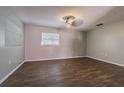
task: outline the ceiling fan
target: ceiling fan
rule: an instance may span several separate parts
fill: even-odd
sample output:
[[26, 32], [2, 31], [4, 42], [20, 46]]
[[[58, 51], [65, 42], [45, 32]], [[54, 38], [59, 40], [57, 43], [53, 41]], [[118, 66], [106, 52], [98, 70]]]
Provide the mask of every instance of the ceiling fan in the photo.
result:
[[62, 18], [66, 24], [74, 27], [77, 27], [83, 24], [83, 20], [81, 19], [76, 19], [76, 17], [74, 16], [65, 16]]

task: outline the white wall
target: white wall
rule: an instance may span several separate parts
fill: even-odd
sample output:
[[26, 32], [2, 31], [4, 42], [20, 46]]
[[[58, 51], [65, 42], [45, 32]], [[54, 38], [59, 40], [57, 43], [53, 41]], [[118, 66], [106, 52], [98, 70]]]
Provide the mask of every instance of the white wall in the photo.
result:
[[[71, 57], [80, 56], [84, 56], [85, 54], [85, 34], [84, 32], [68, 31], [63, 31], [59, 30], [59, 31], [55, 29], [51, 28], [42, 27], [30, 25], [26, 25], [25, 28], [25, 58], [26, 60], [37, 59], [55, 58], [57, 58]], [[44, 32], [55, 32], [60, 34], [60, 45], [58, 46], [41, 46], [41, 33]]]
[[122, 65], [124, 65], [124, 21], [122, 22], [114, 23], [110, 25], [106, 26], [106, 25], [95, 30], [87, 32], [87, 56], [89, 56], [97, 58], [104, 60], [110, 61], [110, 62]]
[[0, 81], [5, 76], [17, 66], [24, 60], [24, 44], [23, 25], [20, 21], [9, 8], [10, 7], [2, 7], [1, 5], [0, 10]]

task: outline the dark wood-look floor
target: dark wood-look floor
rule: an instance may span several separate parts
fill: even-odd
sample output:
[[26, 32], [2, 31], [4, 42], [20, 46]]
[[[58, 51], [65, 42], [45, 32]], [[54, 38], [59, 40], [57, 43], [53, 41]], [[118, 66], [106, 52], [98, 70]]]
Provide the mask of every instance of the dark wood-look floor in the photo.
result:
[[99, 86], [99, 87], [104, 86], [108, 86], [110, 87], [115, 86], [119, 86], [124, 87], [124, 67], [122, 67], [107, 63], [103, 62], [88, 58], [75, 58], [75, 59], [57, 60], [47, 61], [33, 62], [29, 62], [25, 63], [0, 86], [5, 87], [92, 87], [90, 86], [94, 87]]

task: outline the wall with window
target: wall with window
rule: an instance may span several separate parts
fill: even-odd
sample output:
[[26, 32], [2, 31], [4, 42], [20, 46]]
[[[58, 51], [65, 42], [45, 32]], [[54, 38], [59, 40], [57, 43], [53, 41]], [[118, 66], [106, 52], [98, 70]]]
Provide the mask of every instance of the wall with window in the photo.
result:
[[60, 58], [73, 57], [84, 56], [85, 54], [85, 38], [86, 40], [85, 36], [85, 32], [77, 31], [65, 31], [59, 30], [52, 28], [43, 27], [31, 25], [26, 25], [25, 28], [25, 58], [26, 60], [37, 59], [43, 59]]

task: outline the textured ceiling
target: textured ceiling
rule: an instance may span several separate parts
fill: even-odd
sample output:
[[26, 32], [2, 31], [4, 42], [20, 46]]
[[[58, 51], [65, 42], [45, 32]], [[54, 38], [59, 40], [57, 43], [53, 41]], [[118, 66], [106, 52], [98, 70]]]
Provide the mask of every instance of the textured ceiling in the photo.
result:
[[73, 27], [72, 29], [85, 31], [85, 30], [89, 30], [95, 28], [95, 25], [99, 23], [110, 24], [110, 23], [124, 19], [124, 11], [123, 13], [124, 7], [120, 7], [104, 6], [14, 6], [16, 7], [11, 7], [16, 13], [22, 21], [26, 24], [41, 25], [39, 26], [53, 27], [57, 28], [66, 29], [67, 27], [63, 21], [62, 18], [63, 16], [72, 15], [76, 17], [77, 19], [81, 19], [83, 20], [83, 24], [77, 27]]

